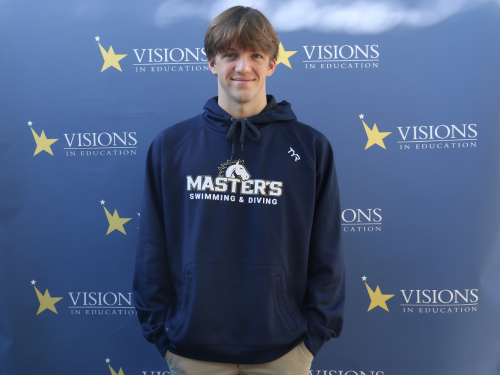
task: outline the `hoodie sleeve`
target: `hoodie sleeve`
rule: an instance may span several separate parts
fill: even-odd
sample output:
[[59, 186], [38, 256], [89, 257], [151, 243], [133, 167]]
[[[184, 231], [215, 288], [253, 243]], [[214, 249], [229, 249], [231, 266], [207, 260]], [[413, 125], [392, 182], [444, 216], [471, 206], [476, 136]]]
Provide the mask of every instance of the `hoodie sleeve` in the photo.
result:
[[133, 290], [135, 305], [138, 317], [142, 327], [143, 336], [149, 341], [155, 344], [162, 355], [167, 351], [170, 343], [166, 336], [164, 329], [171, 297], [171, 290], [168, 272], [165, 239], [162, 190], [162, 142], [159, 136], [153, 143], [148, 151], [145, 178], [144, 192], [141, 210]]
[[342, 331], [345, 293], [345, 280], [341, 233], [341, 212], [338, 185], [334, 163], [333, 151], [327, 139], [323, 138], [316, 150], [316, 197], [313, 223], [311, 235], [308, 270], [308, 278], [306, 300], [306, 310], [308, 322], [308, 330], [305, 336], [305, 344], [315, 357], [322, 345], [332, 337], [338, 337]]

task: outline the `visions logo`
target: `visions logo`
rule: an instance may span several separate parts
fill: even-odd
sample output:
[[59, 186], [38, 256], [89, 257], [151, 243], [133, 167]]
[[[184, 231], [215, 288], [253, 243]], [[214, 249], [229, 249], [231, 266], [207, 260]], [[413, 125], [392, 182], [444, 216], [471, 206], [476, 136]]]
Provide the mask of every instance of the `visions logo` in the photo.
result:
[[[136, 132], [110, 132], [92, 133], [89, 132], [85, 133], [66, 133], [62, 135], [68, 145], [64, 148], [66, 156], [133, 156], [137, 154], [138, 142]], [[54, 156], [52, 145], [60, 139], [56, 138], [47, 138], [43, 129], [39, 135], [32, 127], [33, 123], [31, 120], [26, 123], [30, 126], [36, 145], [34, 156], [38, 155], [44, 151], [50, 155]]]
[[[195, 48], [161, 47], [163, 48], [138, 48], [132, 49], [131, 55], [135, 56], [137, 62], [133, 64], [137, 73], [148, 72], [160, 72], [209, 71], [205, 52], [204, 48], [199, 47]], [[100, 44], [100, 37], [96, 35], [95, 39], [98, 43], [101, 54], [104, 61], [101, 69], [101, 73], [111, 67], [123, 72], [119, 62], [129, 54], [116, 54], [111, 44], [108, 51]]]
[[345, 232], [381, 232], [382, 226], [382, 208], [369, 208], [367, 209], [346, 209], [342, 211], [342, 230]]
[[[463, 124], [459, 125], [448, 125], [410, 126], [400, 126], [396, 127], [401, 140], [397, 141], [400, 150], [422, 150], [443, 149], [476, 148], [478, 136], [477, 124]], [[368, 139], [364, 150], [376, 145], [386, 149], [384, 139], [393, 132], [381, 132], [375, 123], [371, 129], [364, 121], [364, 115], [360, 113], [359, 118], [361, 119]], [[388, 128], [385, 124], [384, 129]]]
[[420, 313], [444, 313], [477, 312], [478, 301], [479, 299], [478, 295], [479, 293], [478, 289], [457, 289], [451, 290], [445, 289], [441, 290], [435, 289], [419, 289], [415, 290], [401, 290], [405, 303], [401, 305], [404, 313], [413, 313], [414, 311]]
[[393, 297], [394, 297], [394, 295], [386, 294], [382, 294], [382, 293], [378, 285], [377, 286], [375, 291], [374, 292], [366, 282], [367, 278], [366, 276], [363, 276], [362, 279], [365, 283], [370, 299], [370, 304], [367, 311], [370, 311], [376, 307], [380, 307], [385, 310], [389, 312], [389, 310], [387, 306], [386, 301]]
[[303, 46], [306, 57], [303, 61], [306, 70], [351, 69], [371, 69], [379, 67], [379, 60], [380, 54], [378, 50], [379, 45], [321, 45]]
[[[132, 293], [109, 292], [68, 292], [72, 305], [68, 306], [71, 315], [137, 315], [135, 308], [132, 303]], [[39, 306], [36, 316], [48, 309], [57, 315], [58, 313], [55, 305], [64, 298], [62, 297], [52, 297], [47, 288], [43, 294], [35, 287], [36, 281], [32, 279], [31, 283], [34, 287], [39, 302]]]
[[115, 53], [112, 46], [110, 46], [108, 51], [106, 53], [106, 51], [99, 42], [101, 37], [97, 36], [96, 35], [95, 39], [98, 43], [104, 62], [101, 71], [102, 72], [111, 67], [113, 67], [121, 72], [122, 72], [121, 65], [120, 67], [119, 61], [123, 59], [123, 58], [127, 56], [127, 54], [115, 54]]
[[181, 48], [176, 47], [174, 48], [169, 47], [165, 48], [151, 48], [133, 49], [137, 62], [133, 64], [136, 67], [134, 72], [182, 72], [209, 71], [208, 62], [204, 48], [197, 47], [195, 48], [189, 48], [185, 47]]
[[49, 292], [47, 288], [44, 295], [40, 294], [42, 293], [35, 287], [36, 281], [32, 279], [31, 283], [34, 287], [39, 303], [39, 307], [36, 315], [38, 315], [42, 312], [48, 309], [56, 314], [58, 314], [57, 310], [56, 309], [55, 304], [60, 301], [63, 297], [51, 297], [50, 293]]
[[132, 304], [132, 293], [108, 292], [68, 292], [73, 305], [68, 307], [72, 315], [137, 315], [135, 308]]
[[[367, 69], [378, 68], [379, 58], [378, 45], [341, 45], [311, 45], [302, 46], [305, 54], [302, 58], [306, 70], [341, 69]], [[277, 65], [282, 63], [290, 68], [292, 68], [289, 58], [299, 51], [286, 51], [280, 42]]]
[[96, 35], [95, 39], [101, 51], [102, 58], [104, 59], [104, 63], [102, 66], [101, 73], [105, 71], [107, 69], [111, 67], [115, 68], [121, 72], [122, 70], [119, 61], [124, 58], [127, 54], [121, 55], [117, 55], [114, 50], [112, 46], [109, 46], [109, 48], [108, 53], [99, 42], [100, 38]]
[[374, 145], [378, 145], [384, 149], [386, 149], [386, 147], [383, 140], [384, 138], [391, 134], [391, 132], [380, 132], [376, 124], [373, 125], [372, 129], [370, 129], [364, 121], [364, 115], [360, 113], [359, 117], [362, 121], [366, 134], [368, 139], [365, 148], [365, 150], [369, 148]]
[[[463, 313], [477, 312], [479, 300], [479, 290], [476, 288], [468, 288], [466, 289], [404, 289], [400, 290], [401, 294], [399, 298], [403, 313], [432, 313], [436, 314]], [[378, 284], [374, 292], [367, 282], [367, 277], [363, 275], [362, 279], [365, 283], [370, 300], [368, 311], [370, 311], [377, 307], [380, 307], [389, 312], [386, 301], [396, 296], [395, 294], [383, 294]]]
[[397, 127], [401, 137], [399, 143], [400, 145], [399, 150], [408, 150], [412, 149], [417, 150], [447, 149], [456, 148], [476, 148], [478, 135], [477, 124], [463, 124], [459, 125], [445, 125], [415, 126]]
[[37, 156], [40, 152], [44, 151], [48, 153], [53, 156], [54, 155], [51, 148], [51, 145], [55, 143], [59, 139], [48, 139], [45, 134], [43, 129], [40, 134], [39, 136], [33, 128], [32, 129], [33, 122], [28, 120], [27, 124], [31, 127], [32, 134], [36, 143], [36, 148], [33, 156]]
[[136, 155], [138, 142], [136, 136], [137, 132], [102, 132], [100, 133], [78, 133], [64, 134], [68, 147], [63, 148], [66, 150], [66, 156], [129, 156]]
[[131, 220], [131, 218], [120, 218], [120, 217], [116, 209], [115, 210], [113, 214], [114, 215], [111, 215], [104, 205], [106, 201], [102, 200], [100, 202], [104, 209], [109, 226], [106, 235], [107, 235], [116, 230], [126, 235], [126, 232], [124, 228], [124, 224]]

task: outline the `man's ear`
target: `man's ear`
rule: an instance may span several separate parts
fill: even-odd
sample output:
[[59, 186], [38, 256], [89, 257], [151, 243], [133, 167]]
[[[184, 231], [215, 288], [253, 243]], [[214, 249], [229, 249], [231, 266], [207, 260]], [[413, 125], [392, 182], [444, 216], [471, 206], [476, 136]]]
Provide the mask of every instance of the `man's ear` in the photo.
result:
[[275, 59], [271, 59], [271, 60], [268, 67], [266, 76], [271, 76], [274, 72], [276, 68], [276, 61]]
[[215, 62], [215, 57], [211, 57], [209, 61], [209, 68], [212, 73], [216, 76], [217, 76], [217, 68]]

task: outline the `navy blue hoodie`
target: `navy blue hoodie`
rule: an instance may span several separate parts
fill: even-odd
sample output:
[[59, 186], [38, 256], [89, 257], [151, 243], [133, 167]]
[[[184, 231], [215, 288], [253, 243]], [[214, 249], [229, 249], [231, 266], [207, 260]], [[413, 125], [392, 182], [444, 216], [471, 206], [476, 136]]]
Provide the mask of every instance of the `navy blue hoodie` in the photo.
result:
[[155, 138], [148, 152], [134, 284], [134, 300], [144, 336], [156, 345], [162, 356], [167, 350], [188, 358], [217, 362], [253, 364], [269, 362], [283, 356], [303, 340], [312, 354], [316, 355], [324, 342], [339, 335], [342, 329], [345, 289], [342, 251], [339, 195], [332, 149], [326, 137], [316, 130], [297, 121], [289, 103], [283, 101], [274, 108], [242, 121], [234, 121], [217, 103], [217, 97], [207, 101], [202, 114], [165, 129]]

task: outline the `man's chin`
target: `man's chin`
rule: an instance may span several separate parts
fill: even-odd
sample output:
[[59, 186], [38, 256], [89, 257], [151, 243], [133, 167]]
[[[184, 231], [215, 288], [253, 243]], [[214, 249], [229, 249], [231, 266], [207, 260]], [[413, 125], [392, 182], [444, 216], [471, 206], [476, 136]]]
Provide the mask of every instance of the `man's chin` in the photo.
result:
[[246, 104], [251, 102], [254, 97], [254, 96], [246, 94], [241, 94], [243, 95], [237, 95], [233, 97], [234, 101], [239, 104], [242, 105]]

